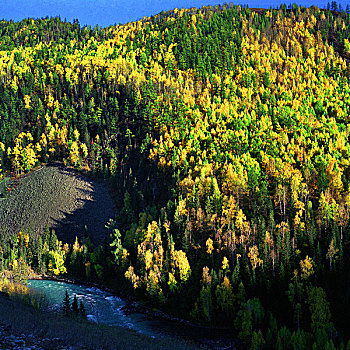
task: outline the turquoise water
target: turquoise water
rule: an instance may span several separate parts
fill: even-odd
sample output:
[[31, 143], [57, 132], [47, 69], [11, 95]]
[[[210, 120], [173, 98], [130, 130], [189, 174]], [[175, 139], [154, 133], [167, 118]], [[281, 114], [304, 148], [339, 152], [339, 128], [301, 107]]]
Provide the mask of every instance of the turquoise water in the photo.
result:
[[161, 332], [152, 326], [144, 314], [133, 313], [128, 315], [121, 308], [126, 305], [126, 301], [116, 296], [97, 288], [76, 284], [47, 280], [30, 280], [27, 285], [34, 290], [45, 293], [50, 309], [56, 311], [62, 310], [62, 305], [66, 290], [69, 295], [71, 304], [75, 294], [78, 302], [82, 301], [85, 307], [88, 319], [94, 322], [115, 326], [120, 326], [129, 328], [139, 332], [153, 336], [159, 336]]
[[56, 311], [61, 311], [66, 289], [72, 302], [75, 294], [79, 302], [82, 301], [85, 307], [88, 319], [95, 322], [113, 326], [119, 326], [128, 328], [153, 337], [160, 337], [164, 336], [171, 337], [175, 339], [185, 339], [198, 344], [202, 344], [219, 349], [235, 345], [235, 341], [231, 336], [229, 329], [215, 329], [202, 327], [186, 323], [177, 322], [154, 317], [149, 317], [143, 314], [135, 312], [131, 313], [126, 313], [122, 308], [127, 305], [126, 301], [110, 293], [101, 290], [97, 288], [83, 285], [47, 280], [30, 280], [28, 283], [29, 287], [45, 294], [50, 309]]

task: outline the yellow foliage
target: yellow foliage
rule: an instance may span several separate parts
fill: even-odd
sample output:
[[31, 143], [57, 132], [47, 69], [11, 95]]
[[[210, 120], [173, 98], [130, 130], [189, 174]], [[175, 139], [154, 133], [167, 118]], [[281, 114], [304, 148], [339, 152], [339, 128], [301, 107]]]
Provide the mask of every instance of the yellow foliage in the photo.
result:
[[350, 54], [350, 43], [348, 39], [344, 39], [344, 47], [345, 51], [349, 56]]
[[179, 201], [177, 208], [177, 211], [179, 216], [183, 216], [187, 215], [186, 200], [183, 200]]
[[229, 269], [229, 262], [226, 256], [223, 258], [222, 265], [222, 269], [224, 270]]
[[177, 282], [174, 275], [170, 272], [169, 273], [169, 279], [168, 283], [170, 291], [175, 291], [177, 287]]
[[138, 276], [134, 273], [134, 269], [131, 265], [125, 273], [125, 278], [131, 282], [133, 286], [134, 289], [138, 288], [140, 285], [140, 281], [139, 276]]
[[260, 265], [259, 266], [263, 264], [263, 260], [259, 258], [259, 253], [258, 248], [255, 244], [254, 246], [249, 248], [248, 258], [249, 256], [251, 264], [252, 265], [252, 269], [255, 270], [258, 265]]
[[305, 259], [300, 261], [301, 274], [301, 278], [306, 280], [309, 277], [314, 274], [313, 263], [312, 259], [309, 257], [307, 255]]
[[203, 267], [202, 278], [202, 282], [205, 286], [206, 285], [210, 286], [212, 282], [212, 277], [209, 272], [209, 268], [207, 267]]
[[210, 238], [208, 238], [206, 242], [207, 252], [210, 256], [211, 255], [214, 249], [213, 244], [213, 240]]
[[6, 293], [10, 295], [10, 297], [17, 297], [21, 298], [29, 296], [30, 291], [29, 287], [23, 284], [18, 283], [14, 283], [14, 282], [9, 280], [6, 278], [1, 278], [0, 281], [0, 291]]
[[80, 134], [78, 130], [76, 128], [73, 133], [74, 139], [77, 143], [79, 140]]
[[29, 240], [29, 235], [26, 233], [25, 232], [24, 239], [24, 243], [26, 247], [27, 248], [28, 248]]
[[30, 109], [31, 107], [30, 108], [31, 99], [29, 95], [25, 95], [24, 97], [25, 109]]
[[78, 237], [76, 235], [75, 241], [72, 248], [73, 248], [73, 252], [79, 252], [80, 250], [80, 246], [78, 241]]
[[175, 264], [178, 269], [179, 269], [180, 275], [180, 280], [183, 282], [187, 281], [191, 273], [191, 271], [189, 263], [187, 258], [186, 253], [181, 250], [179, 251], [175, 251]]
[[145, 269], [148, 270], [152, 268], [153, 266], [153, 255], [151, 251], [149, 250], [147, 250], [145, 254], [144, 261], [145, 259]]
[[43, 133], [41, 136], [40, 141], [39, 141], [42, 146], [45, 147], [46, 147], [48, 142], [47, 143], [47, 138], [45, 134]]
[[129, 255], [130, 255], [126, 249], [123, 249], [122, 252], [122, 263], [125, 265], [127, 263]]
[[88, 155], [88, 151], [87, 147], [85, 143], [82, 143], [80, 146], [82, 153], [85, 159]]
[[75, 166], [79, 161], [79, 147], [77, 141], [73, 141], [71, 146], [70, 148], [69, 159], [71, 163], [71, 164]]
[[236, 215], [236, 219], [235, 224], [238, 229], [242, 231], [243, 231], [245, 220], [246, 222], [246, 217], [241, 209], [239, 209]]

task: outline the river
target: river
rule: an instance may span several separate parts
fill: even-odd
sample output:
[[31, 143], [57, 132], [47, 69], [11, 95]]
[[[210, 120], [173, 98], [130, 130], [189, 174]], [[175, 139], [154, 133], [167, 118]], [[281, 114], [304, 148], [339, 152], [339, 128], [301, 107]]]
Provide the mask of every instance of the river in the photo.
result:
[[127, 312], [125, 307], [128, 302], [118, 297], [100, 289], [79, 284], [72, 284], [58, 281], [46, 280], [31, 280], [27, 282], [29, 287], [45, 294], [50, 309], [54, 311], [61, 311], [66, 289], [72, 302], [75, 294], [79, 302], [83, 302], [86, 310], [88, 319], [95, 322], [113, 326], [119, 326], [129, 328], [152, 337], [171, 336], [188, 340], [215, 348], [234, 348], [236, 341], [230, 336], [228, 331], [201, 327], [168, 320], [160, 319], [136, 312]]

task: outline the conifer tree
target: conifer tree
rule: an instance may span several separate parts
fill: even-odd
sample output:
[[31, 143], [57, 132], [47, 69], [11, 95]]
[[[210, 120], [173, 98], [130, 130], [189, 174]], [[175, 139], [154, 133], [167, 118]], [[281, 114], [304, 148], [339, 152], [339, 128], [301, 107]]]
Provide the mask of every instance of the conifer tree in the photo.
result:
[[79, 315], [84, 319], [86, 319], [87, 318], [86, 311], [85, 307], [82, 301], [80, 301], [79, 306]]
[[65, 296], [63, 302], [63, 313], [65, 316], [69, 316], [71, 311], [70, 301], [69, 298], [68, 292], [66, 289]]
[[74, 294], [74, 298], [72, 304], [71, 309], [74, 316], [78, 316], [79, 314], [79, 308], [76, 294]]

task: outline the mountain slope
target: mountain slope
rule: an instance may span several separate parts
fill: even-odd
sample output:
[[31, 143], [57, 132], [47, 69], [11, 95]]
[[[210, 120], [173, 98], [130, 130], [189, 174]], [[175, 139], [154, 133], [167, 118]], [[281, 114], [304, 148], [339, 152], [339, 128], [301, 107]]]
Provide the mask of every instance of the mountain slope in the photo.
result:
[[93, 233], [92, 238], [96, 244], [103, 244], [104, 239], [108, 238], [108, 232], [105, 226], [109, 220], [115, 217], [115, 206], [105, 186], [101, 183], [94, 182], [75, 172], [71, 169], [67, 169], [58, 164], [42, 167], [20, 180], [7, 197], [0, 202], [0, 225], [2, 234], [7, 236], [16, 235], [20, 231], [32, 233], [36, 236], [44, 233], [47, 228], [54, 228], [59, 239], [68, 243], [73, 243], [76, 236], [81, 239], [89, 232]]
[[[135, 22], [92, 32], [83, 44], [79, 38], [85, 35], [75, 25], [72, 36], [57, 37], [20, 47], [4, 46], [0, 56], [0, 156], [3, 170], [19, 174], [30, 171], [36, 164], [57, 160], [110, 178], [118, 192], [119, 218], [110, 228], [113, 235], [112, 246], [99, 251], [77, 245], [68, 249], [64, 262], [69, 271], [81, 276], [119, 284], [126, 279], [130, 289], [147, 298], [149, 303], [208, 324], [230, 324], [248, 346], [282, 347], [287, 341], [294, 346], [313, 347], [340, 346], [349, 326], [348, 275], [350, 201], [349, 188], [350, 173], [349, 116], [350, 109], [349, 62], [350, 18], [348, 13], [308, 8], [282, 6], [279, 10], [254, 10], [226, 5], [196, 9], [177, 9]], [[3, 255], [8, 268], [20, 255], [14, 241]], [[335, 335], [334, 327], [341, 331], [344, 337]]]

